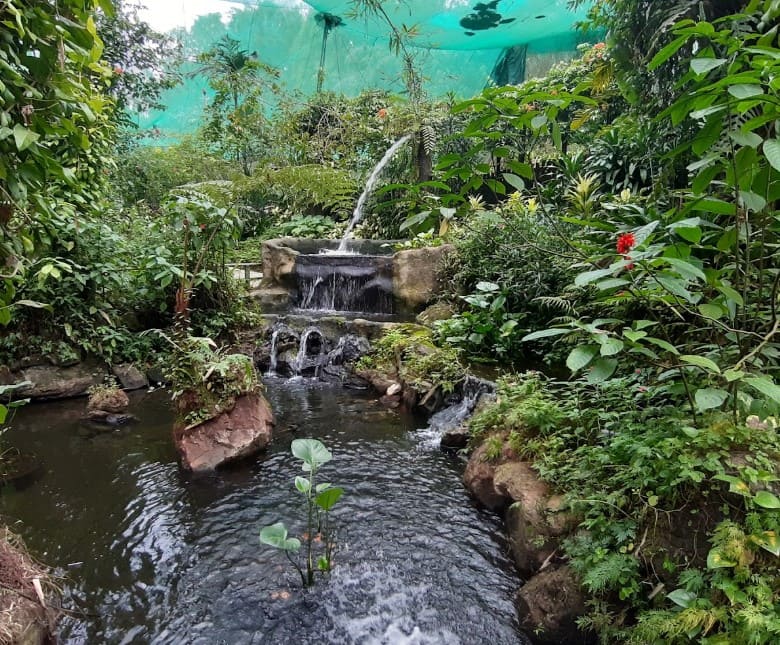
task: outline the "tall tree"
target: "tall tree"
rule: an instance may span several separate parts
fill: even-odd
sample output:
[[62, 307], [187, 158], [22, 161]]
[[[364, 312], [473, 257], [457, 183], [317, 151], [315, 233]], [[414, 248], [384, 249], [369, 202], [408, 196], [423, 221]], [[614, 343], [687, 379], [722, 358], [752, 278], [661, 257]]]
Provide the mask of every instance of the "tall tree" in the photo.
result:
[[279, 92], [275, 80], [279, 76], [278, 71], [258, 59], [256, 52], [249, 53], [240, 47], [240, 42], [226, 35], [209, 50], [198, 56], [199, 67], [193, 74], [205, 76], [211, 88], [215, 93], [207, 108], [207, 121], [203, 131], [206, 139], [241, 164], [243, 172], [249, 177], [257, 155], [257, 149], [262, 140], [265, 122], [262, 100], [263, 91], [268, 88], [273, 92]]
[[111, 94], [115, 99], [120, 119], [128, 111], [141, 112], [147, 110], [165, 108], [160, 102], [161, 93], [181, 82], [178, 67], [181, 61], [181, 46], [173, 37], [155, 31], [140, 18], [138, 12], [145, 6], [137, 0], [114, 0], [115, 10], [112, 14], [101, 12], [97, 21], [98, 33], [104, 44], [103, 58], [112, 66], [114, 73], [111, 86]]
[[2, 79], [0, 86], [0, 324], [7, 324], [11, 317], [15, 288], [25, 268], [25, 257], [50, 252], [61, 230], [78, 228], [78, 220], [90, 206], [98, 201], [103, 166], [110, 162], [109, 151], [113, 134], [112, 122], [113, 102], [105, 93], [111, 81], [113, 71], [102, 62], [103, 47], [96, 28], [95, 13], [99, 6], [108, 16], [114, 12], [111, 0], [4, 0], [0, 5], [0, 75]]

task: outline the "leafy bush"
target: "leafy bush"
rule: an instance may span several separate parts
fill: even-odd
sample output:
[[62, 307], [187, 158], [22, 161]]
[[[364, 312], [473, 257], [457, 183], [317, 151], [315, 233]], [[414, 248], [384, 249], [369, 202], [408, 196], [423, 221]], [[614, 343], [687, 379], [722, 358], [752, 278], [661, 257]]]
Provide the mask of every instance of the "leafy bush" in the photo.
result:
[[112, 187], [117, 192], [116, 197], [123, 207], [131, 207], [140, 203], [142, 207], [155, 211], [159, 210], [170, 190], [188, 183], [231, 179], [237, 173], [228, 162], [211, 154], [205, 145], [195, 138], [184, 138], [181, 142], [166, 146], [152, 146], [142, 145], [131, 149], [112, 172], [110, 179]]
[[496, 284], [488, 282], [478, 282], [475, 294], [460, 297], [470, 305], [469, 309], [446, 320], [438, 321], [433, 325], [437, 340], [462, 349], [470, 355], [490, 361], [503, 360], [512, 360], [515, 356], [524, 330], [517, 330], [519, 315], [507, 312], [505, 308], [507, 297], [506, 293]]

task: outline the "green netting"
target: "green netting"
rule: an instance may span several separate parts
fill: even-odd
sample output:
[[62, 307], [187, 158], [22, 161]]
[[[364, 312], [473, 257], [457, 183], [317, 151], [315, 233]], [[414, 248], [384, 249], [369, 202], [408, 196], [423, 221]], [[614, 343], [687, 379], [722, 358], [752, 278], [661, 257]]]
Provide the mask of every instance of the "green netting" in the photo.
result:
[[[486, 3], [473, 0], [387, 0], [383, 5], [394, 24], [414, 28], [415, 36], [408, 41], [415, 51], [416, 63], [425, 78], [425, 91], [433, 98], [451, 93], [461, 98], [472, 96], [487, 85], [513, 83], [541, 74], [557, 61], [571, 57], [580, 43], [591, 40], [574, 27], [585, 15], [588, 2], [575, 12], [568, 9], [568, 0], [494, 0]], [[395, 93], [404, 93], [400, 59], [390, 51], [388, 25], [379, 19], [350, 17], [351, 0], [243, 0], [244, 8], [234, 11], [227, 23], [217, 14], [201, 15], [190, 29], [176, 32], [190, 61], [226, 34], [238, 40], [246, 51], [256, 51], [261, 60], [279, 69], [284, 87], [304, 97], [316, 92], [322, 53], [325, 49], [322, 90], [354, 96], [366, 89], [383, 89]], [[137, 116], [141, 128], [157, 128], [167, 137], [175, 137], [197, 129], [205, 100], [209, 100], [205, 80], [191, 77], [184, 84], [164, 94], [165, 111]]]

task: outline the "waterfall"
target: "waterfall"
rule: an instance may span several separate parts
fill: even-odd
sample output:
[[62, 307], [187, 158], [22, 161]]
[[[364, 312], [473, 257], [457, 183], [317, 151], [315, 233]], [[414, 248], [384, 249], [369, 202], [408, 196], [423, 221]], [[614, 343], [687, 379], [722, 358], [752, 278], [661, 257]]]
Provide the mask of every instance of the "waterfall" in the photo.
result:
[[270, 361], [268, 370], [265, 375], [271, 377], [276, 376], [276, 372], [278, 364], [277, 342], [278, 338], [279, 330], [275, 329], [273, 332], [271, 340], [270, 357]]
[[338, 252], [346, 252], [347, 240], [356, 225], [361, 221], [363, 208], [367, 200], [374, 188], [382, 171], [403, 144], [413, 136], [412, 134], [407, 134], [394, 143], [387, 151], [383, 157], [376, 166], [367, 180], [365, 188], [360, 196], [351, 220], [338, 248]]
[[[325, 353], [325, 347], [324, 338], [320, 329], [313, 326], [305, 329], [301, 334], [298, 354], [295, 360], [294, 371], [296, 375], [301, 375], [305, 369], [312, 367], [315, 369], [314, 376], [318, 377]], [[311, 358], [308, 349], [309, 339], [315, 335], [319, 337], [319, 350], [315, 358]]]

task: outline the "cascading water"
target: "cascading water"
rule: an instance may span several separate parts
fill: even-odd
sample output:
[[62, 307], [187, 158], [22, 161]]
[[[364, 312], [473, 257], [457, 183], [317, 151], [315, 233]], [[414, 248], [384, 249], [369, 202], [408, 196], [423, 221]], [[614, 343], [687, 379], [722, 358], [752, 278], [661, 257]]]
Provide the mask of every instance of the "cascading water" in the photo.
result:
[[294, 301], [297, 308], [309, 311], [337, 311], [379, 314], [392, 314], [394, 309], [392, 291], [393, 269], [391, 256], [363, 255], [302, 255], [297, 258], [295, 270], [297, 285], [297, 297]]
[[313, 376], [317, 377], [324, 361], [327, 356], [325, 349], [325, 343], [321, 330], [313, 326], [304, 330], [301, 335], [298, 354], [295, 360], [294, 371], [296, 375], [302, 375], [304, 371], [313, 369]]
[[266, 373], [266, 376], [276, 376], [278, 361], [277, 342], [279, 333], [279, 329], [274, 329], [271, 338], [271, 345], [269, 363], [269, 367]]
[[445, 433], [458, 427], [471, 417], [481, 397], [495, 392], [495, 383], [469, 375], [461, 385], [455, 401], [437, 412], [430, 417], [427, 428], [419, 433], [423, 438], [423, 444], [429, 447], [438, 446], [442, 443], [442, 437]]
[[396, 153], [413, 135], [407, 134], [394, 143], [386, 152], [384, 156], [376, 166], [367, 180], [365, 188], [363, 192], [360, 196], [351, 220], [338, 248], [338, 253], [343, 253], [347, 251], [347, 244], [348, 238], [356, 225], [362, 220], [363, 208], [368, 198], [372, 192], [380, 176], [382, 171]]

